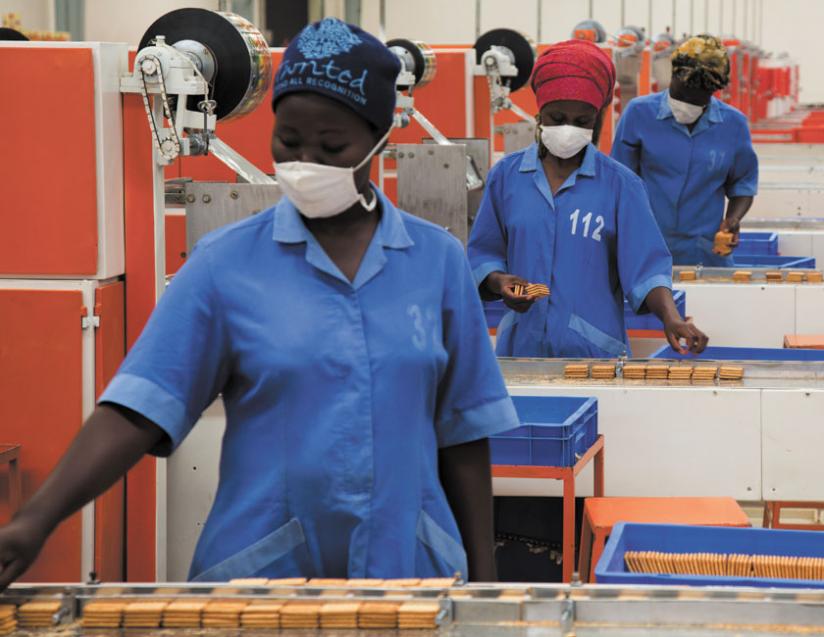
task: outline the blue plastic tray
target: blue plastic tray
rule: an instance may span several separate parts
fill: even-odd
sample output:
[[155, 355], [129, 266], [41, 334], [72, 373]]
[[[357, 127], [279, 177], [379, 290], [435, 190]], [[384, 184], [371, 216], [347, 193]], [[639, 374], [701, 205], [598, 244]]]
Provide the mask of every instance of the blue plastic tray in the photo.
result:
[[[624, 306], [625, 330], [646, 330], [663, 331], [663, 325], [656, 315], [650, 313], [642, 315], [635, 314], [628, 303], [625, 299]], [[682, 319], [686, 317], [686, 292], [683, 290], [673, 290], [673, 297], [676, 307]]]
[[814, 257], [778, 256], [772, 255], [759, 255], [739, 254], [736, 252], [733, 256], [735, 267], [790, 269], [815, 269], [816, 265], [816, 261]]
[[771, 232], [743, 232], [740, 234], [739, 245], [735, 251], [736, 258], [740, 255], [778, 255], [778, 237], [777, 233]]
[[595, 569], [597, 583], [616, 584], [722, 586], [813, 588], [824, 588], [824, 581], [693, 575], [659, 575], [628, 572], [624, 561], [625, 551], [693, 552], [816, 557], [824, 557], [824, 536], [821, 532], [742, 528], [618, 523], [614, 526], [602, 556]]
[[661, 359], [689, 360], [691, 359], [729, 361], [824, 361], [824, 350], [808, 349], [756, 348], [734, 347], [709, 347], [701, 354], [696, 356], [692, 354], [682, 355], [667, 345], [654, 352], [650, 358]]
[[512, 398], [522, 425], [517, 428], [490, 438], [492, 464], [548, 466], [571, 466], [595, 443], [598, 434], [597, 411], [597, 399], [573, 397], [533, 397], [516, 396]]

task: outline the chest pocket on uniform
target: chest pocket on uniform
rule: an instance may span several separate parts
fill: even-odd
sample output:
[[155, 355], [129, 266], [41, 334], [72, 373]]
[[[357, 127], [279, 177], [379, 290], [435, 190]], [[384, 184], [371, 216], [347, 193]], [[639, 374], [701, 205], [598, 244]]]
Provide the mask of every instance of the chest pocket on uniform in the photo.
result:
[[707, 167], [708, 171], [711, 175], [726, 176], [729, 168], [727, 160], [727, 152], [723, 150], [717, 150], [713, 149], [708, 152], [707, 159]]

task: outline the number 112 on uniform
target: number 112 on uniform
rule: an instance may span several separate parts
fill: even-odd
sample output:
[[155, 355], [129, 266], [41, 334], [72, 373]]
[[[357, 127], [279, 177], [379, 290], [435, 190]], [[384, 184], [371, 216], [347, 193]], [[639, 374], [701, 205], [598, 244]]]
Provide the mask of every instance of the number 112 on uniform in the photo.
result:
[[[604, 216], [598, 215], [595, 219], [595, 227], [592, 233], [591, 239], [601, 242], [601, 233], [605, 224]], [[583, 231], [582, 235], [585, 239], [590, 237], [590, 227], [593, 216], [593, 212], [589, 212], [580, 219]], [[576, 209], [570, 216], [570, 220], [572, 224], [571, 229], [571, 233], [574, 237], [577, 233], [580, 214], [580, 209]]]

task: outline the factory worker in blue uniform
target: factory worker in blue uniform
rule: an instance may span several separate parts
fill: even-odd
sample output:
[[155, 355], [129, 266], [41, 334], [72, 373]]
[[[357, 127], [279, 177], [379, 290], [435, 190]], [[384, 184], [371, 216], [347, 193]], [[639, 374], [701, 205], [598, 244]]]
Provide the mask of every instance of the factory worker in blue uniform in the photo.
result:
[[475, 580], [494, 579], [491, 474], [487, 436], [519, 425], [491, 347], [471, 271], [460, 243], [443, 229], [398, 210], [369, 180], [371, 158], [384, 145], [392, 123], [399, 61], [378, 39], [342, 21], [327, 19], [307, 27], [286, 50], [275, 80], [272, 150], [284, 198], [275, 207], [204, 237], [171, 283], [144, 330], [73, 445], [49, 480], [10, 524], [0, 530], [0, 589], [22, 573], [57, 522], [103, 491], [146, 453], [167, 456], [182, 442], [210, 403], [222, 395], [227, 417], [216, 498], [196, 549], [190, 575], [195, 581], [224, 581], [239, 577], [393, 578], [460, 575]]
[[676, 265], [701, 264], [714, 267], [729, 267], [735, 264], [732, 255], [714, 252], [715, 236], [718, 232], [730, 233], [729, 248], [737, 246], [741, 221], [750, 208], [757, 193], [758, 163], [752, 144], [747, 120], [741, 112], [713, 97], [714, 92], [726, 86], [729, 81], [730, 65], [727, 52], [719, 40], [712, 36], [702, 35], [687, 40], [673, 54], [673, 75], [669, 90], [632, 100], [620, 119], [612, 149], [612, 157], [627, 166], [642, 178], [647, 188], [652, 208]]
[[[497, 353], [501, 356], [534, 357], [619, 357], [630, 353], [623, 317], [625, 297], [636, 312], [654, 312], [663, 322], [668, 340], [677, 350], [699, 352], [706, 347], [707, 337], [693, 325], [681, 320], [671, 296], [672, 261], [650, 210], [644, 187], [637, 175], [595, 149], [604, 106], [611, 101], [616, 72], [611, 59], [595, 44], [574, 39], [551, 46], [537, 59], [531, 82], [539, 108], [537, 143], [498, 162], [489, 173], [486, 190], [469, 239], [468, 255], [481, 296], [486, 300], [502, 298], [510, 310], [502, 319], [497, 329]], [[540, 298], [516, 287], [527, 283], [548, 285], [551, 296]]]

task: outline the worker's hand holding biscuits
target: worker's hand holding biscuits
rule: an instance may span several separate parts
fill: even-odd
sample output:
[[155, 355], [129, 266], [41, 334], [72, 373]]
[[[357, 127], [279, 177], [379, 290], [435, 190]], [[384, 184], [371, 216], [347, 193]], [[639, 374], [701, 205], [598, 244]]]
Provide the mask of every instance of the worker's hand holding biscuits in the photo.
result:
[[692, 353], [699, 354], [705, 350], [709, 341], [708, 337], [691, 322], [682, 320], [676, 320], [665, 323], [665, 333], [668, 341], [672, 348], [682, 354]]
[[516, 286], [521, 286], [525, 288], [530, 284], [526, 281], [518, 276], [501, 272], [492, 272], [485, 280], [485, 286], [491, 293], [500, 296], [507, 307], [519, 313], [524, 313], [528, 311], [538, 296], [527, 294], [520, 294], [516, 292]]
[[720, 225], [717, 233], [715, 237], [713, 252], [721, 256], [728, 256], [739, 245], [740, 237], [740, 221], [736, 219], [725, 218]]

